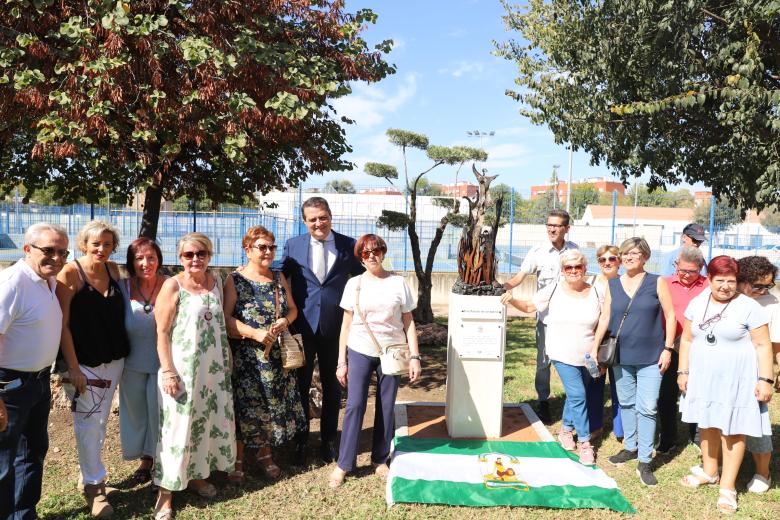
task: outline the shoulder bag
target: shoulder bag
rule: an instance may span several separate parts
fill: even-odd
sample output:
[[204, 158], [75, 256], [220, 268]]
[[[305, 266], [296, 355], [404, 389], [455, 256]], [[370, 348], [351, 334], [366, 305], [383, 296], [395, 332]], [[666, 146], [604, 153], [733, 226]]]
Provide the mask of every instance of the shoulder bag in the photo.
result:
[[[303, 348], [302, 334], [292, 334], [288, 329], [281, 332], [277, 339], [279, 343], [281, 354], [282, 368], [288, 370], [300, 368], [305, 365], [305, 354]], [[278, 278], [278, 273], [275, 273], [274, 278], [276, 320], [280, 319], [279, 288], [280, 282]], [[268, 356], [270, 352], [265, 352], [266, 359], [270, 359]]]
[[392, 344], [382, 347], [379, 343], [368, 325], [365, 315], [360, 308], [359, 303], [359, 299], [362, 277], [364, 275], [359, 275], [356, 290], [355, 307], [363, 323], [378, 351], [382, 372], [385, 375], [394, 376], [408, 373], [410, 361], [410, 351], [407, 343], [400, 343]]
[[622, 327], [629, 312], [634, 298], [638, 293], [647, 278], [647, 274], [645, 274], [642, 280], [634, 293], [630, 299], [626, 309], [622, 317], [618, 328], [614, 336], [610, 335], [603, 339], [599, 347], [597, 355], [597, 361], [600, 365], [608, 367], [614, 366], [619, 361], [619, 347], [618, 340]]

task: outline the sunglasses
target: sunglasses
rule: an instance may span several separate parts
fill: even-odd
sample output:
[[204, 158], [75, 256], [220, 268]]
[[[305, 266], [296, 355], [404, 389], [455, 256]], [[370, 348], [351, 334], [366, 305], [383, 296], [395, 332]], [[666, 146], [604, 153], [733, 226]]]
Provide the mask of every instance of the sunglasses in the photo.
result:
[[769, 284], [751, 284], [753, 291], [759, 292], [768, 291], [775, 287], [775, 283], [771, 283]]
[[265, 253], [271, 253], [276, 251], [278, 246], [273, 244], [268, 245], [266, 244], [260, 244], [256, 245], [251, 245], [250, 247], [258, 250], [258, 252]]
[[564, 273], [565, 272], [576, 272], [584, 270], [584, 266], [580, 264], [576, 264], [578, 265], [567, 265], [563, 266]]
[[604, 264], [608, 262], [613, 263], [617, 262], [618, 258], [617, 256], [609, 256], [607, 257], [599, 257], [598, 259], [598, 263], [600, 264]]
[[196, 252], [188, 251], [181, 253], [181, 257], [191, 261], [196, 255], [200, 260], [205, 259], [209, 257], [210, 253], [205, 250], [200, 250]]
[[36, 249], [42, 252], [44, 256], [51, 258], [58, 256], [64, 259], [68, 257], [70, 253], [70, 251], [66, 249], [59, 249], [51, 247], [40, 247], [33, 244], [30, 244], [31, 247]]
[[382, 249], [365, 249], [361, 251], [361, 257], [364, 259], [368, 259], [372, 254], [376, 257], [378, 257], [383, 253]]

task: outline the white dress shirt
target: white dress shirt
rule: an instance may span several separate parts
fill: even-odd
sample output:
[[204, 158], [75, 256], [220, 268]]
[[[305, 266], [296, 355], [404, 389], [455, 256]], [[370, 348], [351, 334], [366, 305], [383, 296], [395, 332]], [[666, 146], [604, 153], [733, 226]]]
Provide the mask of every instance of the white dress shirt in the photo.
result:
[[[326, 239], [322, 241], [324, 249], [326, 261], [326, 268], [325, 272], [326, 276], [330, 271], [335, 263], [337, 257], [337, 253], [335, 243], [335, 238], [332, 232], [330, 232]], [[309, 268], [316, 273], [316, 267], [314, 255], [318, 250], [318, 240], [310, 236], [310, 241], [308, 261]]]
[[53, 277], [47, 280], [41, 277], [22, 259], [12, 266], [0, 271], [0, 367], [25, 372], [34, 372], [42, 370], [54, 362], [59, 347], [62, 324], [62, 312], [55, 293], [56, 281]]

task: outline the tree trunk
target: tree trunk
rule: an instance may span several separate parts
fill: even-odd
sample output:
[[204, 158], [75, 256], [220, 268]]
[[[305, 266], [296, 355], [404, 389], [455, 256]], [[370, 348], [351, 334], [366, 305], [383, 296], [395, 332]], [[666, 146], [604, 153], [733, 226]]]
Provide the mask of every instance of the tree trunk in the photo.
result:
[[153, 240], [156, 240], [158, 224], [160, 213], [162, 194], [162, 187], [156, 184], [152, 184], [146, 189], [141, 228], [139, 234], [142, 237], [147, 237]]
[[434, 319], [431, 303], [431, 293], [432, 285], [430, 276], [424, 277], [421, 279], [418, 275], [418, 294], [417, 307], [413, 312], [413, 316], [416, 324], [426, 324], [433, 323]]

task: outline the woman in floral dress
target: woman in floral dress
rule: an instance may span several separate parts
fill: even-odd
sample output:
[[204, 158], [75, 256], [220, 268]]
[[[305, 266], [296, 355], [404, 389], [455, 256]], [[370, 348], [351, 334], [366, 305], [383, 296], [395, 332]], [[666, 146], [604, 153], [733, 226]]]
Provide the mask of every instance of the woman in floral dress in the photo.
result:
[[208, 499], [216, 495], [215, 487], [205, 480], [212, 471], [231, 471], [235, 462], [235, 446], [230, 354], [225, 329], [220, 280], [206, 270], [214, 248], [208, 237], [199, 233], [190, 233], [179, 240], [178, 252], [185, 271], [165, 281], [158, 296], [156, 309], [158, 352], [160, 363], [159, 379], [160, 431], [154, 470], [154, 483], [160, 487], [155, 512], [155, 520], [169, 520], [172, 515], [172, 492], [187, 488]]
[[[235, 471], [231, 475], [231, 480], [238, 483], [243, 481], [242, 460], [245, 446], [258, 451], [257, 458], [267, 477], [275, 480], [282, 473], [272, 458], [271, 448], [282, 445], [306, 432], [306, 422], [299, 395], [295, 371], [283, 370], [279, 343], [275, 340], [297, 316], [297, 309], [289, 294], [289, 286], [283, 274], [270, 271], [276, 249], [274, 235], [261, 225], [249, 229], [243, 240], [243, 245], [248, 260], [247, 265], [227, 279], [225, 287], [225, 312], [233, 358], [234, 403], [236, 412], [237, 456]], [[277, 315], [277, 293], [279, 310]]]

